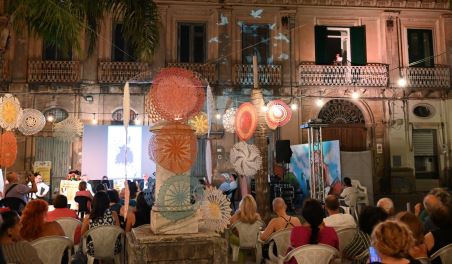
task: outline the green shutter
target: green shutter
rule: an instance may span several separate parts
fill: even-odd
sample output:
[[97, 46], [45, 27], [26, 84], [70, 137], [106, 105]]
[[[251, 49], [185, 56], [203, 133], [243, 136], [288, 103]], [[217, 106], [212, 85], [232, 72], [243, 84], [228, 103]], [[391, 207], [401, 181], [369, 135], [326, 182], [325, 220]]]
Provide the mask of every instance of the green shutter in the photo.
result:
[[325, 26], [315, 26], [315, 61], [317, 65], [324, 65], [331, 64], [331, 61], [328, 60], [326, 50], [327, 29], [327, 27]]
[[352, 65], [366, 65], [367, 63], [366, 50], [366, 35], [365, 26], [360, 26], [358, 27], [352, 27], [350, 28], [351, 48], [351, 61]]

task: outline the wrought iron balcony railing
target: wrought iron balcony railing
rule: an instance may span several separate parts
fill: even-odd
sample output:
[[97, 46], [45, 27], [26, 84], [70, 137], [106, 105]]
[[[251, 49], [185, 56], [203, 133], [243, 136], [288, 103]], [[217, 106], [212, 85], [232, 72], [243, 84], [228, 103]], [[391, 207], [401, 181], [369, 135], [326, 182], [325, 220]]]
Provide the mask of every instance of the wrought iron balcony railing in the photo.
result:
[[140, 62], [98, 62], [98, 82], [101, 83], [125, 83], [125, 82], [139, 77], [145, 73], [150, 70], [149, 64]]
[[435, 67], [431, 67], [427, 68], [416, 67], [402, 68], [402, 76], [406, 79], [407, 83], [406, 86], [410, 88], [430, 88], [445, 89], [450, 88], [450, 67], [443, 65], [435, 65]]
[[312, 62], [304, 62], [299, 65], [298, 70], [299, 86], [348, 86], [371, 87], [384, 87], [388, 86], [389, 80], [389, 74], [388, 65], [382, 64], [369, 64], [365, 66], [358, 66], [326, 65], [317, 65]]
[[[259, 85], [266, 86], [277, 86], [282, 85], [282, 65], [258, 65], [258, 69]], [[236, 85], [240, 85], [251, 86], [254, 84], [253, 77], [253, 65], [243, 64], [236, 64], [233, 68], [233, 83]]]
[[217, 75], [216, 66], [215, 64], [192, 63], [179, 63], [175, 62], [177, 63], [168, 63], [167, 66], [170, 67], [177, 67], [186, 69], [191, 71], [196, 72], [201, 75], [201, 77], [205, 78], [210, 84], [216, 84], [218, 81]]
[[80, 82], [81, 78], [81, 67], [79, 61], [65, 61], [36, 60], [32, 61], [28, 61], [28, 81], [32, 83], [75, 83]]

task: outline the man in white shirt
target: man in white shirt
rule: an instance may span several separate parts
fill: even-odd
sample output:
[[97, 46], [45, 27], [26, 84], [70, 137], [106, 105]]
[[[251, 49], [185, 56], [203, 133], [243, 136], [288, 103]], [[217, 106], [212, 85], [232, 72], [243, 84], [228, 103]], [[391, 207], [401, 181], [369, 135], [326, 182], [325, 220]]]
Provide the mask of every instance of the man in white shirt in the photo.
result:
[[50, 189], [48, 185], [42, 181], [42, 176], [38, 173], [34, 173], [36, 186], [37, 186], [37, 191], [36, 193], [32, 193], [32, 199], [42, 199], [47, 200], [47, 195]]
[[340, 195], [344, 200], [345, 204], [348, 206], [350, 206], [350, 201], [352, 197], [350, 196], [355, 195], [356, 195], [356, 190], [352, 185], [351, 179], [347, 177], [346, 176], [343, 180], [345, 187]]
[[332, 227], [337, 230], [339, 229], [350, 228], [356, 228], [356, 223], [352, 215], [348, 214], [343, 214], [339, 212], [339, 206], [340, 208], [339, 199], [334, 195], [328, 195], [325, 200], [325, 208], [328, 215], [328, 217], [324, 218], [324, 224], [329, 227]]

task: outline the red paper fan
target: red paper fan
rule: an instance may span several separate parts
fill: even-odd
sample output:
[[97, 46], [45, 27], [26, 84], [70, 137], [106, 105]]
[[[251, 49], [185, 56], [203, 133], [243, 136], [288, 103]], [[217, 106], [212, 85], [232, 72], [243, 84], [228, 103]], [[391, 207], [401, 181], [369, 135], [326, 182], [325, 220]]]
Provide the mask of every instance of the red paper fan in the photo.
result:
[[149, 143], [149, 157], [164, 168], [175, 173], [182, 173], [188, 171], [191, 167], [196, 158], [197, 148], [197, 140], [195, 135], [190, 127], [186, 125], [178, 123], [167, 123], [159, 127], [157, 127], [154, 134]]
[[235, 120], [236, 132], [238, 136], [241, 140], [246, 141], [250, 139], [253, 135], [256, 129], [257, 125], [257, 113], [255, 108], [252, 103], [248, 102], [240, 105], [237, 111]]
[[202, 85], [201, 81], [197, 78], [193, 72], [183, 69], [175, 67], [162, 69], [153, 80], [152, 87], [148, 95], [156, 111], [167, 121], [178, 121], [182, 122], [187, 120], [192, 117], [200, 111], [204, 103], [205, 97], [204, 87]]
[[13, 166], [16, 159], [17, 153], [17, 141], [15, 135], [11, 132], [7, 132], [3, 133], [0, 137], [0, 166], [6, 168]]
[[276, 126], [280, 126], [279, 127], [283, 126], [289, 122], [291, 118], [292, 112], [289, 106], [284, 102], [280, 100], [272, 100], [274, 101], [270, 101], [267, 105], [268, 109], [266, 113], [266, 121], [269, 127], [272, 129], [276, 128]]

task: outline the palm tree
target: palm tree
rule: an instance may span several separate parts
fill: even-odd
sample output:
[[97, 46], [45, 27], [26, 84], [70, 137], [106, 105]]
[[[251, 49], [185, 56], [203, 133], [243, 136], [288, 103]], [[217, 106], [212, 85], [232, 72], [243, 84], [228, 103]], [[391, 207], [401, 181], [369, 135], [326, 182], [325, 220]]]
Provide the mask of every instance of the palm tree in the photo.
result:
[[41, 38], [47, 43], [53, 45], [64, 52], [74, 49], [81, 53], [81, 34], [85, 33], [88, 43], [88, 55], [92, 54], [95, 49], [101, 21], [107, 13], [112, 13], [114, 20], [123, 20], [123, 34], [135, 48], [141, 59], [150, 60], [158, 44], [159, 36], [159, 18], [158, 9], [153, 0], [5, 0], [5, 10], [8, 21], [8, 26], [1, 34], [4, 44], [3, 50], [6, 48], [9, 33], [12, 28], [19, 34], [25, 29]]

